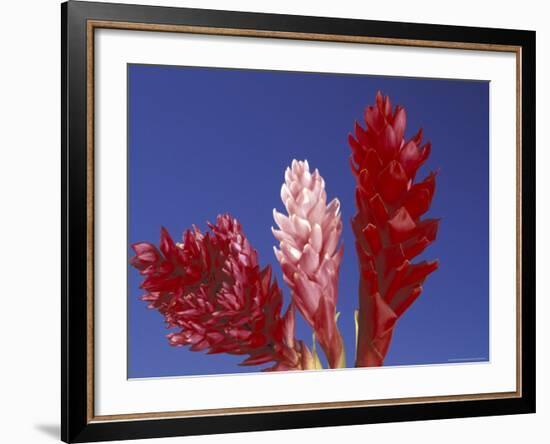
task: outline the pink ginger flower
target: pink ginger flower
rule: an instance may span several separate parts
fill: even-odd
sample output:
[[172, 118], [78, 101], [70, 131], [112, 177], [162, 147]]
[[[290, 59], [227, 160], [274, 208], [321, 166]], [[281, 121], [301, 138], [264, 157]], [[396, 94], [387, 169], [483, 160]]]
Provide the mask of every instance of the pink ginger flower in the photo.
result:
[[165, 229], [161, 230], [160, 249], [147, 242], [136, 243], [132, 246], [136, 254], [129, 262], [145, 277], [140, 287], [147, 291], [142, 300], [149, 302], [149, 308], [156, 309], [164, 316], [168, 328], [174, 328], [178, 330], [167, 335], [170, 344], [174, 346], [189, 346], [192, 351], [206, 350], [210, 353], [225, 353], [237, 355], [250, 355], [241, 365], [259, 365], [272, 362], [273, 366], [267, 370], [307, 369], [314, 368], [315, 364], [312, 354], [302, 342], [295, 339], [295, 327], [294, 310], [292, 306], [282, 315], [282, 293], [272, 276], [271, 267], [260, 268], [257, 253], [246, 238], [238, 221], [227, 214], [217, 218], [216, 224], [209, 224], [210, 232], [203, 234], [196, 227], [184, 233], [182, 243], [175, 243]]
[[338, 247], [342, 226], [340, 214], [340, 202], [335, 198], [327, 205], [327, 198], [324, 181], [318, 170], [310, 173], [308, 162], [293, 160], [292, 166], [285, 171], [285, 181], [281, 190], [281, 198], [285, 206], [288, 217], [274, 210], [273, 215], [280, 230], [272, 229], [274, 235], [280, 243], [279, 249], [274, 248], [275, 254], [282, 268], [284, 279], [291, 289], [293, 302], [315, 333], [316, 338], [324, 351], [331, 368], [345, 367], [345, 353], [342, 339], [336, 323], [336, 311], [339, 269], [344, 247]]

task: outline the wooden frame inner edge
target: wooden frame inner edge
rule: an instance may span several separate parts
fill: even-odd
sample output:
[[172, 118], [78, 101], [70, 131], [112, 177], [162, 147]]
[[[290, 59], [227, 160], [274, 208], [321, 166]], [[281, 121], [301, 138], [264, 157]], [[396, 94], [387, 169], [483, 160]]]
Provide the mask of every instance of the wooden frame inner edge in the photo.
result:
[[[87, 37], [86, 53], [87, 67], [87, 145], [86, 149], [87, 165], [87, 316], [87, 423], [97, 422], [208, 416], [221, 416], [243, 414], [283, 412], [376, 406], [401, 405], [419, 403], [431, 403], [518, 398], [522, 397], [522, 314], [521, 263], [522, 245], [521, 238], [522, 220], [521, 209], [522, 195], [521, 191], [522, 169], [521, 161], [522, 139], [522, 71], [522, 46], [463, 42], [458, 42], [389, 38], [259, 30], [141, 23], [98, 20], [88, 20], [86, 29]], [[94, 31], [98, 28], [143, 31], [189, 33], [194, 34], [268, 38], [384, 45], [407, 46], [429, 48], [456, 49], [515, 53], [516, 59], [516, 255], [516, 391], [494, 393], [414, 397], [379, 400], [349, 401], [265, 406], [220, 408], [213, 409], [107, 415], [95, 416], [94, 411], [94, 240]]]

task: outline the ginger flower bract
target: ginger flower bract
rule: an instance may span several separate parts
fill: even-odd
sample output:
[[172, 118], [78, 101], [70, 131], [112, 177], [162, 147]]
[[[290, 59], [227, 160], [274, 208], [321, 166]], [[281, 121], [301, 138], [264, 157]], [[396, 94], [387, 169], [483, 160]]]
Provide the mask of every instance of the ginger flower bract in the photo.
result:
[[356, 366], [381, 366], [389, 346], [396, 321], [422, 292], [422, 285], [427, 276], [439, 267], [437, 260], [412, 263], [412, 259], [423, 251], [436, 239], [439, 219], [420, 219], [429, 208], [435, 191], [435, 173], [430, 173], [422, 182], [415, 182], [417, 171], [430, 155], [431, 143], [422, 144], [422, 129], [410, 140], [405, 140], [406, 116], [405, 109], [399, 106], [393, 110], [389, 99], [378, 92], [374, 105], [367, 107], [365, 114], [366, 130], [356, 123], [354, 136], [349, 135], [349, 144], [352, 150], [351, 167], [356, 179], [356, 200], [357, 212], [352, 221], [360, 264], [359, 311], [357, 315], [358, 339]]
[[304, 369], [313, 368], [313, 357], [305, 345], [294, 338], [294, 310], [291, 305], [283, 316], [281, 290], [273, 279], [270, 267], [260, 268], [257, 253], [251, 246], [237, 220], [228, 215], [218, 216], [216, 224], [209, 224], [210, 231], [204, 234], [195, 227], [185, 232], [181, 243], [175, 243], [165, 229], [161, 229], [160, 248], [146, 242], [134, 244], [133, 248], [136, 254], [130, 262], [145, 277], [140, 287], [147, 292], [142, 299], [149, 302], [149, 307], [157, 310], [164, 316], [167, 326], [177, 330], [167, 336], [170, 344], [176, 346], [189, 346], [192, 351], [205, 350], [209, 353], [226, 353], [238, 355], [249, 355], [241, 365], [260, 365], [272, 362], [271, 370]]
[[336, 307], [338, 296], [338, 278], [343, 249], [339, 244], [342, 227], [340, 212], [340, 202], [336, 198], [327, 204], [325, 183], [318, 170], [311, 173], [307, 161], [293, 161], [291, 166], [285, 171], [285, 180], [281, 190], [281, 198], [288, 215], [273, 211], [274, 217], [279, 229], [273, 229], [273, 233], [279, 242], [279, 248], [275, 248], [275, 254], [282, 268], [284, 279], [291, 289], [292, 299], [301, 314], [314, 331], [316, 338], [326, 354], [330, 367], [344, 367], [345, 361], [343, 342], [336, 323]]

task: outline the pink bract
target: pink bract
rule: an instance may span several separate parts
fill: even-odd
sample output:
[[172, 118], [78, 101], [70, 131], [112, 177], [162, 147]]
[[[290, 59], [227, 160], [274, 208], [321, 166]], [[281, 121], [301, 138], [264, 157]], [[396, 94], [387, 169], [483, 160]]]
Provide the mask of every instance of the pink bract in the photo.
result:
[[338, 295], [338, 278], [343, 249], [339, 244], [342, 227], [339, 200], [334, 198], [328, 205], [324, 181], [318, 170], [310, 172], [308, 162], [293, 160], [292, 165], [285, 171], [285, 180], [281, 190], [281, 198], [288, 215], [284, 215], [274, 210], [273, 214], [279, 229], [272, 232], [279, 242], [279, 249], [275, 248], [275, 254], [282, 268], [284, 279], [291, 289], [292, 300], [304, 318], [312, 328], [332, 368], [345, 366], [345, 358], [343, 342], [336, 323], [336, 307]]

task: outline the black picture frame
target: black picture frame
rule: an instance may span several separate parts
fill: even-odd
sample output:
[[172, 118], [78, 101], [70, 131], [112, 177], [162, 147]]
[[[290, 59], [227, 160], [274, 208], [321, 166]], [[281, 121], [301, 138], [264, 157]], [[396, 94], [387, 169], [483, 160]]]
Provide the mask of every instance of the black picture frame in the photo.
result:
[[[535, 31], [529, 31], [313, 17], [85, 2], [69, 1], [61, 5], [62, 102], [62, 177], [62, 307], [61, 336], [62, 342], [61, 437], [64, 442], [84, 442], [313, 427], [530, 413], [535, 412], [535, 99]], [[509, 398], [380, 405], [363, 407], [197, 416], [106, 421], [96, 421], [90, 416], [89, 381], [90, 368], [88, 344], [93, 327], [86, 296], [89, 289], [89, 192], [87, 147], [89, 142], [87, 96], [87, 79], [90, 74], [87, 63], [87, 25], [90, 20], [266, 31], [427, 41], [472, 43], [490, 45], [511, 45], [520, 48], [521, 58], [521, 163], [521, 308], [521, 343], [521, 396]]]

